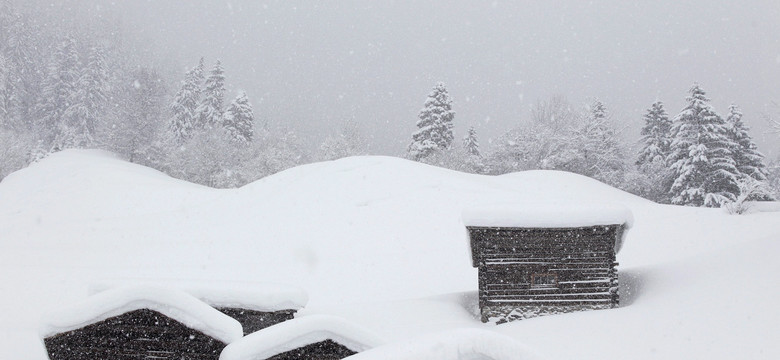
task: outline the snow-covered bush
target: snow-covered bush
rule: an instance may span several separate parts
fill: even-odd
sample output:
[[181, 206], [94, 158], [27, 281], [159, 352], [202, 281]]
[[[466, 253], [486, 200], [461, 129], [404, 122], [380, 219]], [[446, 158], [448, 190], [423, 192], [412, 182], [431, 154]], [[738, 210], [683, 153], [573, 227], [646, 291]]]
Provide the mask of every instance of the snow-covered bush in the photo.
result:
[[771, 197], [771, 193], [772, 191], [766, 182], [757, 180], [751, 177], [744, 177], [737, 182], [739, 189], [739, 194], [735, 200], [724, 203], [723, 206], [729, 214], [744, 214], [750, 211], [753, 204], [752, 199], [761, 199]]

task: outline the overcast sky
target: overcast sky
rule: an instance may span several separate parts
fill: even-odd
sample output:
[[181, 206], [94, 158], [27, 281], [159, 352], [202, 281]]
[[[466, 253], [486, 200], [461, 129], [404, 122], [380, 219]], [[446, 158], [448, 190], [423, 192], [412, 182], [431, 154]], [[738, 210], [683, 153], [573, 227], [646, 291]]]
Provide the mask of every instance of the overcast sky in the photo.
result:
[[230, 90], [247, 90], [257, 114], [274, 126], [289, 126], [299, 131], [303, 139], [319, 140], [351, 118], [360, 123], [365, 133], [374, 137], [374, 153], [401, 154], [405, 149], [425, 98], [437, 81], [445, 82], [454, 100], [456, 137], [461, 138], [469, 126], [475, 126], [484, 146], [529, 117], [529, 106], [558, 93], [577, 105], [583, 105], [596, 97], [604, 102], [629, 138], [637, 138], [643, 112], [657, 99], [664, 101], [671, 116], [681, 110], [690, 85], [697, 81], [708, 93], [716, 109], [724, 115], [731, 101], [742, 107], [746, 120], [764, 153], [777, 154], [777, 136], [769, 134], [762, 115], [768, 112], [780, 113], [771, 103], [780, 101], [780, 1], [596, 1], [342, 1], [130, 1], [58, 2], [55, 6], [69, 9], [62, 14], [108, 14], [119, 19], [125, 32], [137, 40], [138, 53], [155, 53], [183, 72], [204, 55], [209, 67], [217, 58], [223, 61]]

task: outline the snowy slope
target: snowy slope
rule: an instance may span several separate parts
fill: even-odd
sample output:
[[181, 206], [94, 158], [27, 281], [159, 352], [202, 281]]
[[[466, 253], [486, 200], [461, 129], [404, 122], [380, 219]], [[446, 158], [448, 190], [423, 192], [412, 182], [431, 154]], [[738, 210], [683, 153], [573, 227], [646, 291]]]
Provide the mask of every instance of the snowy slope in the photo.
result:
[[[322, 313], [338, 315], [374, 331], [391, 341], [459, 327], [476, 327], [505, 333], [550, 358], [603, 358], [605, 350], [619, 358], [699, 358], [703, 355], [743, 354], [743, 358], [780, 358], [780, 348], [766, 337], [780, 332], [776, 299], [780, 286], [770, 278], [780, 270], [772, 255], [780, 250], [773, 240], [780, 236], [780, 212], [767, 212], [734, 217], [717, 210], [657, 205], [579, 175], [549, 171], [532, 171], [496, 177], [463, 174], [390, 157], [358, 157], [297, 167], [234, 190], [215, 190], [172, 179], [156, 171], [125, 162], [103, 152], [71, 150], [57, 154], [5, 178], [0, 184], [0, 292], [0, 358], [39, 359], [46, 358], [35, 331], [42, 312], [85, 297], [91, 284], [114, 278], [286, 283], [306, 289], [311, 299], [301, 315]], [[620, 203], [633, 211], [634, 224], [619, 255], [623, 301], [628, 305], [621, 309], [540, 318], [498, 326], [483, 325], [473, 317], [477, 285], [476, 270], [471, 267], [466, 232], [459, 215], [464, 208], [499, 202], [538, 203], [561, 202], [569, 204], [601, 202]], [[577, 343], [573, 346], [561, 346], [561, 339]]]

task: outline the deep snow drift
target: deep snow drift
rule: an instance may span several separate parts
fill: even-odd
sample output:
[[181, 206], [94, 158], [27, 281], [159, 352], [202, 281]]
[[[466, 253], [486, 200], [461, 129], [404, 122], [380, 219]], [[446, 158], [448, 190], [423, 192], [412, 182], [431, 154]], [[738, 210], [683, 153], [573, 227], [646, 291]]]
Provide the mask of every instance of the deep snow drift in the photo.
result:
[[[91, 285], [110, 279], [140, 279], [160, 281], [215, 281], [287, 283], [307, 290], [310, 302], [299, 315], [334, 314], [367, 328], [390, 342], [460, 327], [479, 328], [508, 335], [538, 352], [544, 359], [653, 358], [780, 358], [775, 338], [780, 331], [780, 311], [776, 306], [780, 286], [774, 279], [780, 268], [774, 257], [780, 250], [780, 212], [764, 212], [741, 216], [728, 215], [720, 210], [657, 205], [579, 175], [549, 171], [532, 171], [494, 177], [463, 174], [390, 157], [357, 157], [293, 168], [235, 190], [215, 190], [173, 179], [156, 171], [119, 160], [104, 152], [69, 150], [55, 155], [7, 177], [0, 184], [0, 292], [0, 359], [42, 359], [46, 357], [36, 331], [41, 313], [85, 298]], [[540, 203], [619, 203], [631, 209], [635, 222], [618, 257], [623, 308], [538, 318], [498, 326], [480, 323], [475, 316], [477, 276], [471, 265], [467, 235], [460, 216], [463, 209], [499, 202]]]

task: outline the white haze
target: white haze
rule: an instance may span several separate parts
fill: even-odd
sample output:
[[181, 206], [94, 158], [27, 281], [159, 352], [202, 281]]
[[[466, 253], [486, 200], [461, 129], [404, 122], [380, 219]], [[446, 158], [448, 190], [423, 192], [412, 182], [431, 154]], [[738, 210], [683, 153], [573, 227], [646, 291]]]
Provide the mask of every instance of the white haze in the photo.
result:
[[86, 15], [117, 23], [134, 46], [139, 57], [165, 61], [168, 69], [179, 77], [203, 55], [209, 64], [218, 58], [225, 66], [229, 90], [247, 90], [259, 117], [273, 127], [290, 127], [314, 145], [349, 120], [355, 120], [372, 140], [372, 153], [400, 155], [405, 149], [426, 95], [437, 81], [445, 82], [454, 99], [456, 137], [463, 137], [468, 126], [475, 125], [484, 146], [528, 118], [530, 105], [559, 93], [579, 107], [597, 97], [607, 105], [627, 140], [637, 139], [643, 112], [656, 99], [664, 101], [672, 117], [683, 107], [689, 86], [698, 81], [723, 115], [732, 101], [741, 106], [759, 148], [773, 158], [777, 153], [776, 135], [770, 133], [764, 115], [780, 112], [773, 104], [780, 101], [780, 3], [776, 1], [621, 1], [362, 1], [126, 1], [40, 1], [28, 6], [45, 6], [65, 22], [79, 22]]

